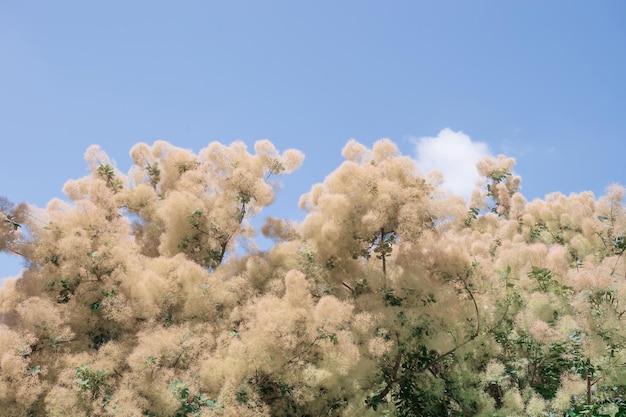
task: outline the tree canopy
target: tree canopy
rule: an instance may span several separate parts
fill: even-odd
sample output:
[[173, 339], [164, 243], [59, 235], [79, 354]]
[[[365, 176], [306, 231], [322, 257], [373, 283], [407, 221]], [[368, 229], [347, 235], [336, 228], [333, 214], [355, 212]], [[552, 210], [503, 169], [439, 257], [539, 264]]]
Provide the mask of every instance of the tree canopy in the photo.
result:
[[0, 250], [24, 258], [24, 272], [0, 288], [0, 408], [5, 416], [400, 416], [626, 416], [626, 262], [626, 216], [621, 185], [610, 185], [602, 198], [588, 192], [566, 196], [557, 192], [529, 203], [521, 193], [512, 157], [486, 158], [477, 164], [484, 183], [477, 186], [469, 202], [441, 189], [441, 174], [423, 172], [388, 139], [377, 141], [371, 149], [353, 140], [343, 148], [344, 162], [300, 199], [300, 208], [307, 212], [302, 223], [269, 217], [260, 231], [275, 243], [267, 251], [254, 248], [252, 218], [274, 201], [280, 176], [298, 169], [304, 158], [298, 150], [278, 151], [268, 140], [258, 141], [251, 153], [243, 143], [212, 143], [196, 154], [163, 141], [135, 145], [130, 152], [134, 162], [128, 173], [121, 172], [98, 146], [89, 147], [85, 155], [91, 174], [63, 186], [69, 201], [53, 199], [44, 209], [0, 199]]

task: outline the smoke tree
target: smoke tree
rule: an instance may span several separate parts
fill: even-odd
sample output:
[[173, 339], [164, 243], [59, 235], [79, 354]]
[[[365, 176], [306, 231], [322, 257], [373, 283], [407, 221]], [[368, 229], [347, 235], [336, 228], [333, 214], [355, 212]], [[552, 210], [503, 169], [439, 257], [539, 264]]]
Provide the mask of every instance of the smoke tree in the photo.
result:
[[441, 174], [424, 173], [389, 140], [377, 141], [371, 149], [353, 140], [342, 149], [345, 161], [299, 200], [306, 217], [299, 223], [268, 217], [261, 231], [275, 243], [268, 251], [255, 250], [250, 219], [275, 200], [279, 176], [296, 170], [304, 158], [296, 149], [280, 153], [268, 140], [256, 142], [253, 154], [240, 141], [227, 146], [213, 142], [196, 154], [163, 141], [135, 145], [131, 150], [134, 166], [123, 174], [100, 148], [94, 145], [85, 152], [91, 175], [65, 184], [68, 201], [52, 200], [44, 209], [0, 199], [0, 250], [23, 257], [26, 269], [0, 289], [0, 407], [5, 415], [96, 416], [376, 416], [473, 416], [626, 415], [623, 396], [626, 337], [623, 324], [626, 300], [626, 220], [621, 186], [613, 185], [598, 199], [591, 193], [564, 195], [556, 193], [530, 203], [522, 196], [512, 157], [485, 158], [477, 165], [484, 182], [467, 201], [440, 189]]

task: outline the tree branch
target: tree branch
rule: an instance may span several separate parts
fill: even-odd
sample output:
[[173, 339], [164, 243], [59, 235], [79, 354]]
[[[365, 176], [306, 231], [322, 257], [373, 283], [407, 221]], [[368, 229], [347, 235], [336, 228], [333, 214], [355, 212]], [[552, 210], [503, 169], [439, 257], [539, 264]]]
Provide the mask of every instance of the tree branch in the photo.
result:
[[475, 310], [477, 323], [476, 326], [473, 337], [479, 336], [478, 335], [480, 331], [480, 317], [479, 308], [476, 300], [473, 293], [470, 289], [465, 279], [461, 278], [465, 291], [468, 293], [472, 301]]

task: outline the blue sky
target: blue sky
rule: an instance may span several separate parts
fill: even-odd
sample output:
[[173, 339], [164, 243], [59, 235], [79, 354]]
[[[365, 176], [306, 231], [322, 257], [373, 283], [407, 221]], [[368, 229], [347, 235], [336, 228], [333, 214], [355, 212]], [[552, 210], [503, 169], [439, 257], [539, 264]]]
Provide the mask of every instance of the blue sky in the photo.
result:
[[[529, 200], [557, 191], [568, 193], [589, 190], [600, 196], [611, 182], [626, 184], [626, 102], [626, 2], [620, 1], [403, 1], [121, 1], [93, 2], [61, 1], [0, 2], [0, 196], [44, 206], [52, 197], [61, 197], [64, 181], [87, 174], [83, 154], [89, 144], [100, 144], [124, 171], [130, 166], [129, 150], [133, 144], [161, 139], [196, 151], [215, 140], [227, 143], [240, 139], [251, 145], [258, 139], [269, 138], [279, 149], [298, 148], [306, 154], [305, 166], [285, 180], [275, 206], [263, 213], [301, 219], [297, 198], [342, 163], [340, 150], [351, 137], [367, 145], [385, 136], [395, 141], [402, 151], [427, 165], [434, 160], [446, 165], [445, 155], [467, 155], [467, 163], [477, 153], [506, 154], [517, 158], [516, 172], [522, 176], [522, 191]], [[0, 277], [17, 274], [20, 262], [0, 255]], [[460, 163], [447, 161], [447, 168], [453, 170]]]

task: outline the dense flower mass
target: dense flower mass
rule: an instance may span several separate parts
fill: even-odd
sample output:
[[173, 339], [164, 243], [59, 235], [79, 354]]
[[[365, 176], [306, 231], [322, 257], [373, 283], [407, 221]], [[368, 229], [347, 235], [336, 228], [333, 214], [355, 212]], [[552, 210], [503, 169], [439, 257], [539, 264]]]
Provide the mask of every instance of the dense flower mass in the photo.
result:
[[299, 200], [307, 215], [300, 224], [270, 217], [261, 230], [276, 243], [268, 251], [236, 249], [256, 236], [249, 220], [274, 201], [280, 176], [296, 170], [304, 159], [297, 150], [278, 151], [267, 139], [256, 143], [252, 154], [241, 141], [227, 146], [213, 142], [196, 154], [163, 141], [135, 145], [130, 152], [135, 163], [127, 174], [120, 172], [98, 146], [89, 147], [85, 155], [91, 170], [90, 176], [65, 183], [68, 201], [52, 200], [44, 209], [0, 199], [0, 250], [23, 257], [26, 269], [0, 289], [0, 407], [4, 416], [431, 416], [533, 416], [626, 415], [626, 326], [626, 216], [623, 187], [612, 184], [600, 199], [589, 193], [566, 195], [555, 193], [529, 203], [520, 192], [520, 178], [513, 174], [513, 158], [484, 158], [477, 167], [484, 180], [468, 201], [439, 189], [441, 175], [421, 172], [412, 159], [401, 155], [394, 143], [385, 139], [368, 148], [352, 139], [342, 151], [346, 161]]

